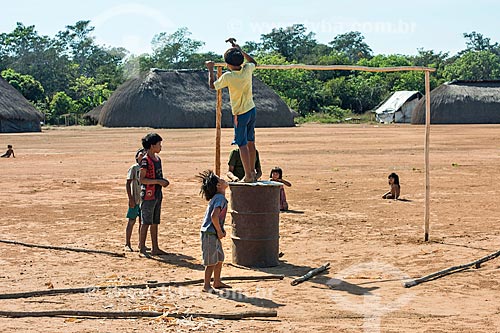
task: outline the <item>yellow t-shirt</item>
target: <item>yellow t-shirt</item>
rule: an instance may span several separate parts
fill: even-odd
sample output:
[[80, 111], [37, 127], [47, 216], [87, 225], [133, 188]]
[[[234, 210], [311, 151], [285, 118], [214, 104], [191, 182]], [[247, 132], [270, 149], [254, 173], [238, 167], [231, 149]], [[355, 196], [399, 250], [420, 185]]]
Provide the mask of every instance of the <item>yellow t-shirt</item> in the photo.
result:
[[255, 68], [255, 64], [247, 62], [243, 64], [241, 70], [237, 71], [230, 71], [225, 73], [213, 83], [217, 90], [228, 87], [233, 115], [241, 115], [251, 110], [255, 105], [253, 101], [252, 86], [252, 74]]

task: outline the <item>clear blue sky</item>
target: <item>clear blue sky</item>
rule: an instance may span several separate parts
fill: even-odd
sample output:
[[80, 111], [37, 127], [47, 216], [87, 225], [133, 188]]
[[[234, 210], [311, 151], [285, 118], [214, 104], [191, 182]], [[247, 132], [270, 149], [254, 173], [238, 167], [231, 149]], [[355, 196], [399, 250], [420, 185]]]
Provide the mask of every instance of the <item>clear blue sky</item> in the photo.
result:
[[455, 1], [422, 0], [414, 2], [405, 1], [291, 0], [218, 1], [184, 0], [151, 0], [147, 1], [91, 0], [77, 1], [47, 0], [43, 1], [37, 0], [11, 1], [1, 0], [0, 32], [11, 32], [18, 21], [26, 25], [35, 25], [39, 34], [53, 36], [67, 25], [71, 25], [80, 20], [91, 20], [95, 29], [94, 34], [98, 43], [110, 46], [121, 46], [136, 54], [151, 52], [150, 43], [154, 35], [161, 32], [172, 33], [180, 27], [187, 27], [192, 34], [191, 38], [206, 42], [202, 51], [212, 51], [222, 54], [228, 45], [223, 42], [228, 37], [235, 37], [241, 45], [248, 41], [259, 41], [261, 34], [269, 33], [274, 28], [285, 27], [297, 23], [305, 24], [308, 29], [316, 34], [317, 41], [325, 44], [331, 41], [336, 35], [351, 31], [360, 31], [365, 37], [365, 41], [376, 54], [416, 54], [418, 48], [448, 52], [452, 55], [465, 48], [464, 32], [476, 31], [496, 42], [500, 42], [500, 1], [489, 0]]

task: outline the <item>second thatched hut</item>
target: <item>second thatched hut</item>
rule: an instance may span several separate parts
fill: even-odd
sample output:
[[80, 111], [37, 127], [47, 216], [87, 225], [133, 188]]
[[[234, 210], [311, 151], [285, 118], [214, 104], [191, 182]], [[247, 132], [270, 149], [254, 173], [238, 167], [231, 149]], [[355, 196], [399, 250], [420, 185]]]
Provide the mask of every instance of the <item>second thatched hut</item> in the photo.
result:
[[6, 81], [0, 77], [0, 133], [33, 132], [41, 132], [41, 125], [40, 123], [43, 119], [43, 114], [34, 107], [25, 97]]
[[[438, 87], [431, 92], [431, 124], [492, 124], [500, 123], [500, 81], [453, 81], [444, 84]], [[422, 98], [414, 109], [412, 116], [412, 124], [425, 124], [425, 98]]]
[[[215, 127], [216, 92], [208, 88], [208, 75], [206, 71], [197, 70], [171, 71], [153, 69], [143, 78], [135, 78], [127, 81], [116, 90], [102, 108], [99, 118], [99, 124], [108, 127], [142, 127], [165, 128], [200, 128]], [[279, 127], [294, 126], [293, 114], [285, 103], [272, 89], [254, 77], [253, 86], [254, 101], [257, 109], [257, 127]], [[232, 127], [232, 118], [227, 89], [224, 89], [223, 94], [222, 127]]]

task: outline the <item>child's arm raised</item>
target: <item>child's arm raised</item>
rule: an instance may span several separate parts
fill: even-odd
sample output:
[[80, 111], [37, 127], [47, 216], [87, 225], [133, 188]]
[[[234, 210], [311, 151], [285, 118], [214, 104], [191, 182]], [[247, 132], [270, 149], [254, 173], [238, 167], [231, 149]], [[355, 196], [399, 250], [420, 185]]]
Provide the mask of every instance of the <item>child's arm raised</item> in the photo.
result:
[[208, 70], [209, 77], [208, 78], [208, 84], [210, 89], [215, 89], [214, 82], [215, 82], [214, 73], [214, 62], [212, 61], [206, 61], [205, 64]]

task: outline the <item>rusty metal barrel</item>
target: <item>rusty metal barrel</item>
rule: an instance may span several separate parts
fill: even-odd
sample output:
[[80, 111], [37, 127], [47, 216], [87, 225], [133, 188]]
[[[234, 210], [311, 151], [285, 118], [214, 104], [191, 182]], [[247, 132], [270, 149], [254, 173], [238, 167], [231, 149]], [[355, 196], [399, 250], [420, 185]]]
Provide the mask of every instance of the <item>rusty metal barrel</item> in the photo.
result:
[[231, 204], [232, 228], [232, 262], [238, 265], [250, 267], [270, 267], [279, 265], [279, 211], [280, 189], [281, 183], [269, 181], [262, 181], [255, 183], [230, 183], [229, 185], [231, 192], [230, 200]]

